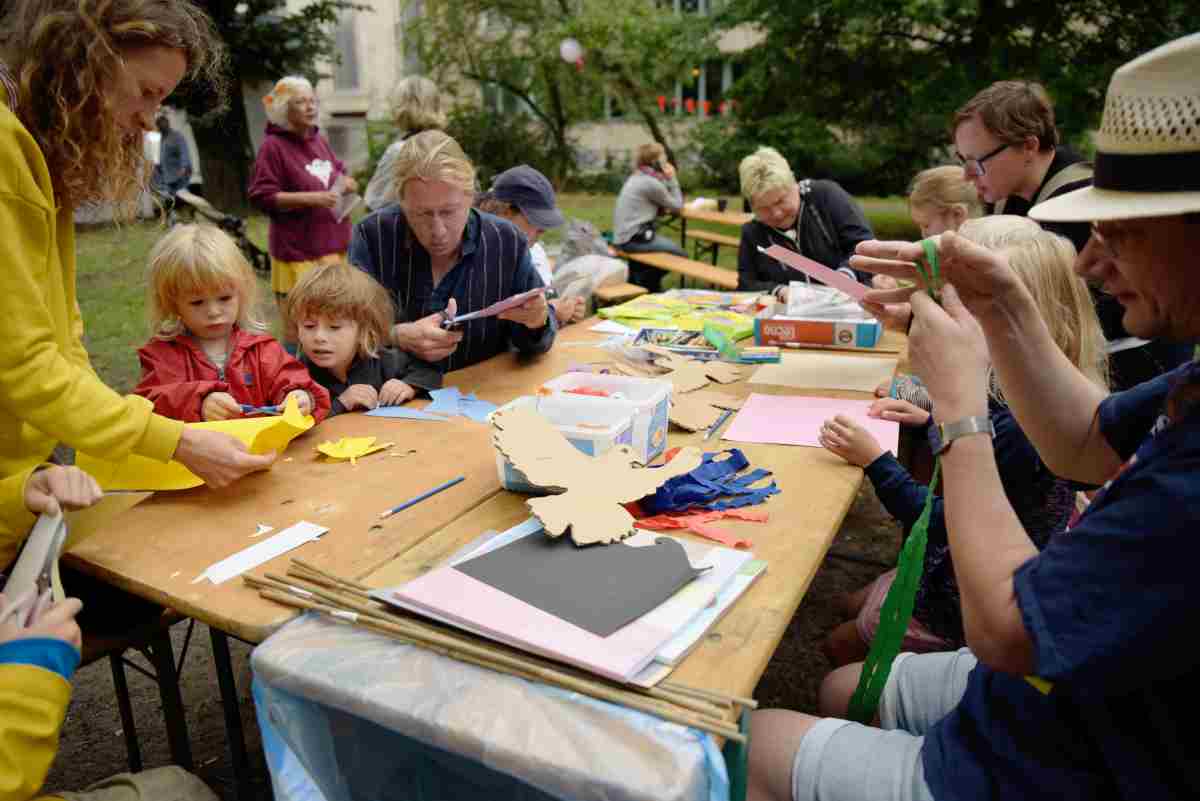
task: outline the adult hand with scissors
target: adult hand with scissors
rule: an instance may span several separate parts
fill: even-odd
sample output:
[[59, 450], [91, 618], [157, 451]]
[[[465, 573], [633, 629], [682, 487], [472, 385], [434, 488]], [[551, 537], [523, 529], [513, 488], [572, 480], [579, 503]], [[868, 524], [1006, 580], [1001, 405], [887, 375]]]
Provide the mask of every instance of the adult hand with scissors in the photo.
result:
[[0, 644], [17, 639], [50, 638], [63, 640], [78, 650], [81, 646], [81, 633], [75, 618], [82, 607], [82, 602], [75, 598], [68, 598], [58, 603], [50, 603], [48, 591], [34, 603], [26, 621], [20, 620], [32, 599], [30, 594], [22, 598], [10, 600], [0, 592]]
[[437, 312], [410, 323], [399, 323], [392, 327], [392, 340], [397, 347], [427, 362], [438, 362], [447, 357], [456, 350], [463, 336], [462, 330], [447, 330], [442, 327], [443, 321], [451, 319], [457, 315], [456, 301], [451, 298], [444, 312]]

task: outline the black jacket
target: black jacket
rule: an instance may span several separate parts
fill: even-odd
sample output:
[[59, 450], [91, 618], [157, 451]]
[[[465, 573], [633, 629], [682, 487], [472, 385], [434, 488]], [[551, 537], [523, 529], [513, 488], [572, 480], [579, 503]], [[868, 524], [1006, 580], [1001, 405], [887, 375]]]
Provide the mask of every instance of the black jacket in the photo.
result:
[[306, 356], [302, 355], [301, 360], [313, 378], [330, 392], [332, 403], [331, 416], [348, 411], [338, 398], [346, 389], [355, 384], [367, 384], [378, 390], [389, 380], [398, 379], [418, 389], [427, 391], [440, 388], [443, 383], [443, 374], [434, 366], [396, 348], [381, 348], [377, 357], [356, 360], [347, 372], [347, 382], [342, 382], [330, 372], [312, 363]]
[[[804, 280], [802, 274], [759, 252], [758, 248], [779, 244], [834, 269], [849, 268], [848, 262], [857, 244], [874, 237], [871, 227], [857, 204], [836, 182], [825, 180], [804, 180], [800, 182], [801, 205], [797, 220], [795, 241], [780, 231], [755, 219], [742, 226], [738, 260], [738, 290], [755, 291], [770, 291], [793, 280]], [[870, 274], [855, 271], [855, 275], [860, 282], [869, 283]]]

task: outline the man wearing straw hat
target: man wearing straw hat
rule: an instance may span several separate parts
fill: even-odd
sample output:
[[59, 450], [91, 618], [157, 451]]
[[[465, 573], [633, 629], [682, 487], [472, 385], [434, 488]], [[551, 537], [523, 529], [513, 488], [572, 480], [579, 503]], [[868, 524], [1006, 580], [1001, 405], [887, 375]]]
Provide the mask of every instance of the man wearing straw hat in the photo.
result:
[[[969, 651], [896, 657], [878, 708], [879, 728], [777, 710], [759, 712], [753, 721], [749, 797], [787, 799], [1179, 799], [1200, 797], [1200, 773], [1188, 733], [1200, 715], [1200, 657], [1186, 642], [1200, 609], [1200, 402], [1200, 364], [1194, 363], [1107, 398], [1058, 352], [1028, 292], [1008, 266], [1006, 253], [986, 251], [950, 233], [936, 243], [942, 286], [940, 306], [925, 291], [874, 291], [875, 302], [912, 302], [911, 359], [934, 400], [934, 418], [941, 431], [946, 523], [961, 592]], [[1200, 35], [1194, 33], [1143, 55], [1114, 72], [1099, 132], [1094, 185], [1036, 205], [1030, 215], [1040, 220], [1092, 222], [1094, 232], [1076, 268], [1122, 302], [1127, 330], [1137, 336], [1193, 343], [1200, 333]], [[1005, 497], [986, 427], [974, 422], [987, 411], [986, 379], [989, 362], [1018, 421], [1048, 465], [1062, 476], [1103, 487], [1073, 530], [1037, 553]], [[854, 267], [920, 281], [913, 263], [924, 258], [920, 244], [871, 242], [860, 244]], [[861, 665], [832, 673], [821, 689], [822, 713], [844, 714]]]

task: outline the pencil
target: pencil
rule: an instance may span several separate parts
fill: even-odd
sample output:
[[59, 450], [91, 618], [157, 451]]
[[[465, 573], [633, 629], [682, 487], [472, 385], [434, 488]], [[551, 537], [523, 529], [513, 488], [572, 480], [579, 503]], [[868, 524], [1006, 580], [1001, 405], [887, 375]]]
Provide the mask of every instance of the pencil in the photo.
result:
[[463, 481], [466, 476], [459, 476], [427, 491], [396, 506], [379, 514], [379, 518], [383, 519], [406, 509], [434, 495]]
[[728, 409], [723, 411], [717, 420], [708, 431], [705, 437], [705, 440], [711, 439], [713, 436], [728, 419], [733, 414], [733, 410]]

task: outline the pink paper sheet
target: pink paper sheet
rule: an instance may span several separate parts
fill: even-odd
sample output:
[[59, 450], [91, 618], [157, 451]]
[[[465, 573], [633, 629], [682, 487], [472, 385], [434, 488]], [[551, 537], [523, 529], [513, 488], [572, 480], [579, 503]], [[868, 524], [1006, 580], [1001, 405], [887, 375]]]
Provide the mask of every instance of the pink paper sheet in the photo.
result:
[[751, 394], [721, 438], [725, 440], [756, 443], [790, 444], [811, 447], [822, 447], [818, 439], [821, 426], [825, 421], [840, 414], [850, 418], [868, 430], [879, 442], [882, 447], [896, 453], [898, 446], [899, 423], [866, 416], [872, 401], [799, 396]]
[[451, 567], [441, 567], [388, 592], [392, 603], [436, 618], [492, 639], [578, 666], [619, 682], [624, 682], [652, 661], [656, 651], [676, 633], [647, 623], [645, 617], [636, 620], [606, 638], [598, 636], [481, 582]]
[[505, 311], [521, 305], [533, 297], [542, 294], [546, 291], [546, 287], [538, 287], [496, 302], [486, 308], [473, 312], [466, 313], [456, 316], [450, 322], [455, 324], [469, 320], [495, 316]]
[[778, 245], [773, 245], [763, 250], [768, 255], [786, 265], [849, 295], [860, 302], [869, 288], [852, 279], [844, 273], [833, 270], [811, 259]]

